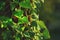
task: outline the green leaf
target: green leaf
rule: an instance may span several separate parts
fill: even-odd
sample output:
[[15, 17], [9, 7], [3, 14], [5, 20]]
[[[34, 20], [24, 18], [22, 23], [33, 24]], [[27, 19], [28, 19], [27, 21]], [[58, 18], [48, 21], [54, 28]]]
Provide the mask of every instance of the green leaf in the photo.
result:
[[35, 38], [36, 40], [40, 40], [39, 36], [35, 36]]
[[19, 18], [22, 16], [24, 12], [22, 10], [18, 9], [12, 14], [18, 17]]
[[30, 10], [31, 6], [30, 1], [26, 1], [28, 0], [22, 2], [21, 1], [19, 5], [24, 8], [29, 8]]
[[37, 22], [41, 28], [43, 28], [47, 29], [46, 26], [42, 20], [38, 21], [37, 19]]
[[16, 30], [23, 31], [24, 31], [24, 28], [26, 27], [18, 27], [18, 29]]
[[48, 30], [46, 30], [48, 29], [44, 30], [43, 35], [45, 39], [50, 39], [50, 36]]
[[22, 19], [22, 20], [24, 23], [28, 23], [28, 19], [25, 15]]
[[15, 40], [20, 40], [22, 36], [21, 34], [17, 33], [16, 32]]
[[28, 18], [25, 16], [21, 18], [19, 18], [19, 23], [18, 21], [19, 24], [28, 23]]
[[15, 40], [20, 40], [20, 37], [15, 37]]

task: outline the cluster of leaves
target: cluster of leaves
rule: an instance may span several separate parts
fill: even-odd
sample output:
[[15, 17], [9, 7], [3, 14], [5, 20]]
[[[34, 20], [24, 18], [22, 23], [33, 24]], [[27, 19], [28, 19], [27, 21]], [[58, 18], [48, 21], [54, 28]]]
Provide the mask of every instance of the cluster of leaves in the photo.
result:
[[39, 2], [40, 4], [40, 0], [12, 0], [10, 3], [11, 12], [12, 12], [11, 18], [4, 16], [0, 16], [0, 27], [2, 30], [5, 29], [4, 31], [2, 31], [1, 35], [3, 40], [43, 40], [50, 39], [50, 36], [48, 30], [45, 25], [43, 21], [39, 20], [39, 15], [38, 17], [39, 13], [38, 15], [36, 8], [37, 8], [37, 5], [35, 5]]

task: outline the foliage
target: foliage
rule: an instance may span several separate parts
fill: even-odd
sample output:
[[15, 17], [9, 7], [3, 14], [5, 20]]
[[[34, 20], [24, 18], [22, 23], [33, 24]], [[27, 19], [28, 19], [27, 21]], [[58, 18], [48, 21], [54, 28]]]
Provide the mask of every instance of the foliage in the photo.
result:
[[[12, 13], [11, 17], [10, 18], [5, 16], [0, 16], [0, 29], [3, 29], [5, 31], [2, 31], [1, 35], [3, 40], [43, 40], [50, 39], [50, 36], [48, 30], [45, 25], [43, 21], [39, 20], [39, 15], [38, 17], [39, 14], [37, 10], [38, 10], [37, 5], [35, 5], [39, 2], [40, 4], [40, 0], [13, 0], [11, 1], [10, 2], [10, 9]], [[1, 11], [3, 8], [0, 8]], [[0, 4], [1, 5], [2, 5], [4, 4]], [[2, 6], [0, 6], [0, 7], [1, 7]]]

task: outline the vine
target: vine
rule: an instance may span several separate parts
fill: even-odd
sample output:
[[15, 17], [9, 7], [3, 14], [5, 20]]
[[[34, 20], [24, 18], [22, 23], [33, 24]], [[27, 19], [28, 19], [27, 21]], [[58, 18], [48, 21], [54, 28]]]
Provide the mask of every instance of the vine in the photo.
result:
[[[6, 2], [4, 0], [3, 3], [5, 3], [6, 4], [5, 9], [7, 7], [8, 4], [9, 9], [8, 9], [10, 13], [9, 13], [11, 17], [10, 17], [9, 16], [7, 17], [7, 16], [2, 16], [0, 15], [0, 28], [2, 30], [2, 32], [0, 33], [2, 37], [2, 39], [1, 40], [47, 40], [47, 39], [50, 39], [50, 35], [49, 35], [49, 32], [48, 29], [46, 28], [46, 26], [42, 20], [39, 20], [39, 16], [38, 15], [40, 14], [38, 12], [39, 11], [37, 5], [35, 4], [42, 2], [40, 0], [11, 0], [10, 2], [9, 0], [6, 0]], [[0, 10], [2, 10], [3, 8], [2, 8], [3, 6], [0, 6], [1, 8]], [[5, 15], [9, 15], [4, 13]], [[5, 10], [6, 11], [7, 9]], [[1, 4], [0, 5], [1, 5]], [[3, 5], [3, 4], [2, 4]], [[40, 4], [39, 5], [40, 5]], [[38, 10], [38, 11], [37, 10]], [[12, 13], [12, 14], [11, 14]], [[4, 31], [3, 31], [4, 30]]]

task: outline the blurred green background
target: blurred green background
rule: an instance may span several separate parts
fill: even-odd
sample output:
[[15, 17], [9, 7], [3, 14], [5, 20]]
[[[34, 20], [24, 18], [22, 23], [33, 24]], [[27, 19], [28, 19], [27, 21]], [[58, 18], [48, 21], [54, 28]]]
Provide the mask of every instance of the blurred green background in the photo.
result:
[[51, 36], [51, 40], [60, 40], [60, 0], [45, 0], [44, 6], [45, 16], [46, 14], [45, 19], [43, 19], [45, 22], [50, 32]]

